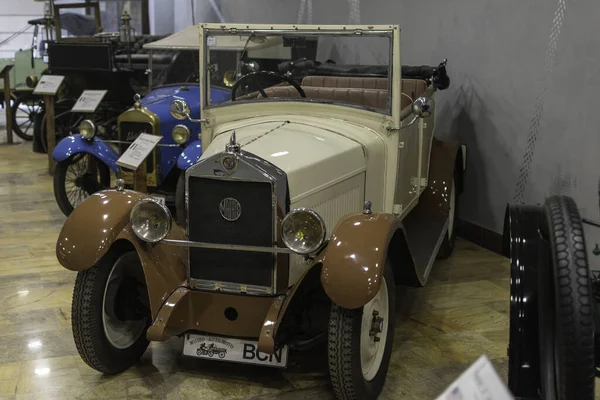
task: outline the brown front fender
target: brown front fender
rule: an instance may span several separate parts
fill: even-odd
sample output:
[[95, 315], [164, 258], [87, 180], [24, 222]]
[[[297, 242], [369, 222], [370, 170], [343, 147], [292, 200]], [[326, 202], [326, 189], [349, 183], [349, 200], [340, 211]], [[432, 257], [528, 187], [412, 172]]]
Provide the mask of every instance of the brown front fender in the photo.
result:
[[379, 213], [370, 215], [360, 214], [351, 214], [342, 219], [335, 228], [323, 257], [321, 275], [321, 282], [326, 293], [335, 304], [348, 309], [356, 309], [366, 304], [375, 296], [379, 289], [386, 261], [388, 246], [395, 232], [401, 228], [401, 221], [390, 214]]
[[[178, 247], [161, 244], [151, 245], [141, 241], [131, 232], [129, 213], [136, 202], [150, 196], [134, 191], [126, 191], [107, 190], [92, 195], [74, 210], [65, 223], [60, 233], [56, 246], [58, 260], [65, 268], [74, 271], [83, 271], [90, 268], [100, 260], [113, 245], [118, 245], [125, 241], [135, 250], [140, 258], [146, 280], [152, 315], [155, 316], [164, 302], [176, 288], [187, 283], [187, 248]], [[174, 224], [167, 238], [181, 240], [186, 239], [185, 232], [178, 226]]]
[[150, 196], [138, 192], [126, 190], [122, 191], [108, 190], [93, 194], [77, 207], [67, 219], [58, 237], [56, 248], [56, 252], [59, 263], [68, 270], [77, 271], [82, 271], [90, 268], [104, 256], [123, 229], [129, 222], [130, 211], [136, 202]]

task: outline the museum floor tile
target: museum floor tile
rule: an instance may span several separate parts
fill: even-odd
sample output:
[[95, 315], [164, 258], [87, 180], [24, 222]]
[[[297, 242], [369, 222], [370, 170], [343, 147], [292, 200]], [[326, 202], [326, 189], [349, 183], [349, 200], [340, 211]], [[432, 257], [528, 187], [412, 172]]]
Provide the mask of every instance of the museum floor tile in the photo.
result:
[[[104, 376], [88, 367], [78, 356], [70, 331], [70, 305], [75, 273], [64, 270], [55, 258], [55, 241], [65, 218], [59, 210], [54, 199], [51, 176], [47, 174], [47, 156], [31, 152], [31, 142], [6, 146], [3, 131], [0, 136], [0, 293], [0, 400], [21, 399], [331, 399], [324, 348], [316, 348], [309, 352], [291, 354], [289, 369], [280, 370], [191, 359], [180, 356], [181, 342], [177, 339], [151, 345], [139, 365], [118, 376]], [[382, 399], [433, 399], [481, 354], [487, 354], [502, 376], [506, 377], [509, 316], [509, 269], [507, 260], [466, 241], [458, 240], [456, 252], [451, 259], [435, 264], [428, 286], [421, 288], [399, 288], [397, 323], [392, 359]]]

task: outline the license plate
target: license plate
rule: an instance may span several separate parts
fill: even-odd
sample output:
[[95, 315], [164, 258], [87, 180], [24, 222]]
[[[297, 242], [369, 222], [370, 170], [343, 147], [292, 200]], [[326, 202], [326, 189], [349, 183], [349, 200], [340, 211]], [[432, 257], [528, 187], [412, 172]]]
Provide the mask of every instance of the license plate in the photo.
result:
[[286, 346], [280, 349], [273, 355], [258, 352], [258, 343], [254, 341], [243, 340], [234, 338], [226, 338], [213, 336], [192, 334], [186, 334], [183, 349], [183, 355], [206, 359], [235, 362], [276, 367], [287, 367], [288, 347]]

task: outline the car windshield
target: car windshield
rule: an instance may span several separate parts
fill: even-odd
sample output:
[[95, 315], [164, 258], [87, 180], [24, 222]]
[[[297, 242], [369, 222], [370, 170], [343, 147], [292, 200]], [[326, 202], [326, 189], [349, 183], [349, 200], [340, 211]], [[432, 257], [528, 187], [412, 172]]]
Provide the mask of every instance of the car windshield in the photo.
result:
[[209, 99], [207, 105], [211, 107], [259, 101], [304, 101], [325, 103], [364, 108], [389, 115], [391, 89], [390, 80], [392, 31], [315, 31], [269, 31], [267, 36], [260, 31], [237, 32], [233, 34], [228, 31], [210, 32], [205, 35], [205, 72], [206, 82], [204, 96], [209, 96], [211, 87], [231, 92], [231, 100], [224, 102], [219, 98]]
[[154, 51], [152, 55], [152, 86], [155, 87], [174, 84], [193, 83], [198, 83], [199, 61], [199, 56], [197, 48], [196, 50], [164, 51]]

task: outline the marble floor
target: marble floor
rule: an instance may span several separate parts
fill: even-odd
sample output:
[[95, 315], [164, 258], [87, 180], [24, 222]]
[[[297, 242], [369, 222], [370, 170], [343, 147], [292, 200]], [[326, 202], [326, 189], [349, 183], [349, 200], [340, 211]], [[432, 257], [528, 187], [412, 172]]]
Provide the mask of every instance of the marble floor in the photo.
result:
[[[180, 356], [181, 342], [175, 339], [166, 343], [152, 344], [138, 365], [118, 376], [107, 377], [86, 366], [77, 353], [70, 330], [70, 305], [75, 273], [62, 269], [55, 258], [55, 241], [65, 218], [56, 206], [51, 179], [47, 172], [47, 156], [31, 152], [31, 143], [19, 143], [8, 147], [1, 119], [0, 122], [0, 400], [19, 399], [286, 399], [334, 399], [328, 381], [324, 347], [307, 352], [291, 354], [290, 367], [285, 370], [194, 360]], [[435, 264], [428, 287], [399, 289], [396, 334], [391, 364], [382, 399], [434, 399], [465, 369], [482, 354], [488, 355], [502, 376], [506, 377], [509, 316], [509, 269], [506, 259], [460, 239], [453, 258]]]

